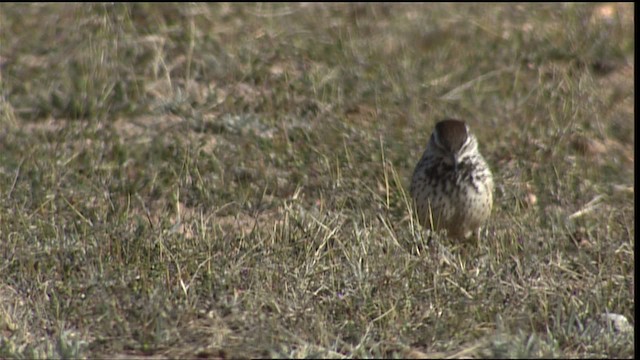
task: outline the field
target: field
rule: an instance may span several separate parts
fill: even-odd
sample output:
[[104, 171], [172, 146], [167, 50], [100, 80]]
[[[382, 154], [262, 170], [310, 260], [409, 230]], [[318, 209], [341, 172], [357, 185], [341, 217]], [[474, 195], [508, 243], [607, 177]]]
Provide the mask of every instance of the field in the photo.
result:
[[[603, 323], [602, 314], [617, 313], [634, 325], [634, 4], [627, 4], [177, 4], [4, 4], [0, 4], [0, 358], [329, 358], [634, 357], [634, 331]], [[408, 195], [409, 180], [436, 121], [449, 116], [466, 120], [493, 172], [496, 184], [493, 212], [478, 242], [455, 242], [440, 234], [427, 234], [417, 224]]]

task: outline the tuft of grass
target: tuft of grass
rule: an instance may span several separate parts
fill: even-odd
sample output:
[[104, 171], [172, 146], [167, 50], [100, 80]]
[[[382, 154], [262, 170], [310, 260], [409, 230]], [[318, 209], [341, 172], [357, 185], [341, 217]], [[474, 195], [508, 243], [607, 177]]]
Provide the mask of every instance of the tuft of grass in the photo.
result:
[[[635, 357], [633, 334], [610, 327], [592, 331], [602, 313], [621, 313], [634, 326], [634, 189], [633, 4], [226, 4], [0, 4], [0, 308], [0, 358], [190, 357], [365, 358]], [[495, 174], [496, 190], [493, 213], [478, 244], [456, 243], [437, 233], [427, 237], [415, 220], [407, 192], [409, 178], [437, 119], [450, 116], [465, 119], [479, 139], [480, 147]]]

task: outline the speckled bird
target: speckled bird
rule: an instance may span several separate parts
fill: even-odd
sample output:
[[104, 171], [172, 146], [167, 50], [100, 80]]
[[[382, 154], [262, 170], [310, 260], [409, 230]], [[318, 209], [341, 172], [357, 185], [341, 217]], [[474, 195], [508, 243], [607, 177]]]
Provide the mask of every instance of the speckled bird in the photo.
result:
[[491, 213], [494, 187], [492, 174], [485, 160], [478, 150], [477, 140], [464, 121], [448, 119], [437, 123], [424, 152], [414, 171], [410, 189], [419, 221], [422, 226], [436, 231], [446, 229], [448, 236], [457, 239], [467, 238], [473, 234], [479, 239], [480, 229]]

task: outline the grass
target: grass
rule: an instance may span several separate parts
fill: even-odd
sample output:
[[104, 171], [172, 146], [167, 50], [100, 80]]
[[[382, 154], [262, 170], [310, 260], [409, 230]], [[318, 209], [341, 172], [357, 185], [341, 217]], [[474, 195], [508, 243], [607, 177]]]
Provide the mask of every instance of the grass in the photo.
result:
[[[593, 333], [586, 330], [603, 312], [621, 313], [634, 325], [634, 24], [632, 4], [342, 4], [0, 4], [0, 286], [0, 358], [45, 358], [442, 357], [635, 357], [633, 334], [622, 332]], [[407, 197], [408, 181], [436, 120], [454, 116], [467, 120], [495, 174], [495, 209], [478, 245], [459, 244], [437, 235], [428, 240], [415, 223]]]

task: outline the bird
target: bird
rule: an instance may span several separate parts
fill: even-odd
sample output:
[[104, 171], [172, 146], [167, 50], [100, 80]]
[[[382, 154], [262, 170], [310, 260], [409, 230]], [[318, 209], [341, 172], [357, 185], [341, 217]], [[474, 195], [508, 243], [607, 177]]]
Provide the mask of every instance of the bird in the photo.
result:
[[446, 230], [447, 237], [463, 240], [475, 233], [476, 239], [480, 240], [480, 228], [489, 217], [492, 209], [494, 185], [492, 173], [486, 161], [479, 151], [477, 138], [471, 133], [467, 124], [460, 120], [449, 118], [437, 122], [421, 158], [415, 168], [411, 181], [410, 190], [419, 222], [423, 227], [433, 231]]

